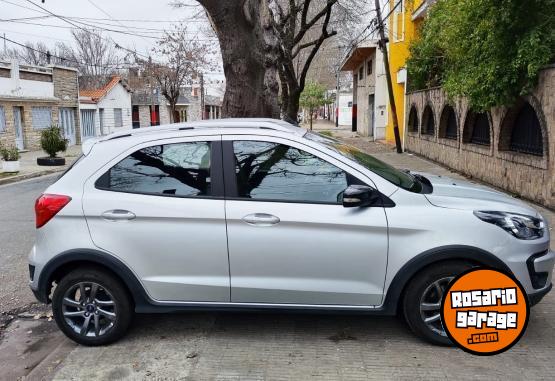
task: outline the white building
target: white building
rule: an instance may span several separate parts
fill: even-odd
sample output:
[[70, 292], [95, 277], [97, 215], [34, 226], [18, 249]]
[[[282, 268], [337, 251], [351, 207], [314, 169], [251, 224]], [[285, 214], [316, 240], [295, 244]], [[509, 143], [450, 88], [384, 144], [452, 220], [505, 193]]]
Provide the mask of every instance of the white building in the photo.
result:
[[378, 48], [376, 40], [367, 40], [361, 42], [350, 51], [342, 65], [341, 70], [352, 72], [353, 80], [353, 118], [352, 123], [353, 131], [358, 131], [361, 135], [371, 137], [377, 140], [385, 139], [385, 131], [387, 123], [387, 103], [388, 97], [383, 55]]
[[82, 136], [84, 140], [90, 137], [106, 135], [118, 131], [132, 129], [131, 100], [131, 90], [120, 76], [114, 76], [106, 85], [98, 89], [79, 90], [79, 103], [81, 122]]
[[353, 100], [353, 96], [352, 92], [348, 92], [340, 91], [338, 99], [338, 105], [337, 109], [338, 119], [338, 126], [352, 126], [352, 114]]

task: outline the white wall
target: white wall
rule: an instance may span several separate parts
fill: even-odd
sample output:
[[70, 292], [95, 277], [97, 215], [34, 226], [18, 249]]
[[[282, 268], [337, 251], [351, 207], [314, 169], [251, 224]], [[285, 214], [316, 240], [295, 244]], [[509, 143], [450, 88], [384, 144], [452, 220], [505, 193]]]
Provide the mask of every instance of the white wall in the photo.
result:
[[352, 108], [353, 98], [352, 93], [340, 93], [338, 100], [338, 125], [343, 126], [352, 126]]
[[[132, 129], [131, 100], [131, 94], [119, 83], [109, 91], [107, 95], [100, 100], [97, 105], [97, 109], [104, 109], [103, 132], [107, 134], [119, 131], [128, 130]], [[122, 109], [122, 120], [123, 124], [122, 127], [115, 127], [114, 120], [114, 108], [118, 108]], [[98, 114], [95, 122], [98, 124], [98, 134], [100, 134], [100, 119]]]

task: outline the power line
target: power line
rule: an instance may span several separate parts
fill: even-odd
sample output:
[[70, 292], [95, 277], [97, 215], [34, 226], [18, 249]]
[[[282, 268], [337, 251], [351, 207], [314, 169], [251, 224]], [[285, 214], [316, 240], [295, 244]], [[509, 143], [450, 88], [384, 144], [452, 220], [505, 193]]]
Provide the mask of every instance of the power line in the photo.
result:
[[50, 55], [50, 57], [56, 58], [64, 62], [70, 62], [75, 63], [82, 66], [88, 66], [100, 68], [126, 69], [120, 65], [122, 64], [106, 64], [102, 65], [96, 64], [92, 64], [84, 62], [77, 61], [70, 58], [59, 56], [55, 54], [51, 54], [49, 51], [45, 52], [28, 45], [12, 40], [4, 36], [0, 36], [4, 40], [11, 43], [19, 46], [36, 52], [42, 54], [46, 56]]
[[[100, 39], [103, 40], [107, 40], [102, 37], [102, 36], [92, 32], [92, 31], [86, 29], [70, 21], [69, 21], [63, 17], [55, 14], [47, 9], [37, 4], [36, 4], [30, 0], [24, 0], [26, 1], [34, 6], [39, 8], [53, 16], [85, 32], [95, 36]], [[147, 56], [123, 47], [112, 39], [110, 39], [112, 44], [113, 42], [117, 48], [123, 49], [128, 51], [136, 55], [140, 55], [144, 57], [148, 58]]]

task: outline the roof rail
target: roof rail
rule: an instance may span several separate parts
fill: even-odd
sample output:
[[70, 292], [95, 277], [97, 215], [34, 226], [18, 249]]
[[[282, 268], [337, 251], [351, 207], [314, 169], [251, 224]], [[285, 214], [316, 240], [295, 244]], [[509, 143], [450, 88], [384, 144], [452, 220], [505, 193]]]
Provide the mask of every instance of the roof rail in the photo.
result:
[[265, 118], [230, 118], [226, 119], [215, 119], [183, 123], [179, 123], [129, 130], [113, 133], [100, 138], [99, 141], [107, 141], [122, 138], [146, 134], [150, 134], [200, 129], [217, 128], [243, 128], [245, 129], [252, 128], [273, 130], [303, 135], [306, 131], [305, 129], [298, 127], [281, 120]]

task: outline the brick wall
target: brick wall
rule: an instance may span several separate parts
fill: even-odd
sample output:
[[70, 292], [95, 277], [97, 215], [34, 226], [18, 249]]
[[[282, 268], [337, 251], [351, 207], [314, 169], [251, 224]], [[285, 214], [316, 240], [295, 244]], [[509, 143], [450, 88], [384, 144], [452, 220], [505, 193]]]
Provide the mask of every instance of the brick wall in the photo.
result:
[[[495, 108], [489, 111], [490, 131], [490, 146], [467, 143], [468, 131], [472, 116], [467, 102], [463, 99], [449, 100], [444, 91], [440, 88], [414, 92], [407, 95], [406, 116], [413, 107], [418, 115], [418, 131], [410, 132], [405, 124], [405, 146], [407, 150], [426, 157], [465, 174], [551, 208], [555, 207], [555, 66], [541, 71], [538, 87], [529, 95], [524, 97], [511, 107]], [[543, 145], [543, 156], [538, 156], [509, 151], [509, 144], [512, 122], [519, 107], [527, 101], [535, 111], [541, 126]], [[447, 139], [439, 128], [443, 108], [449, 104], [454, 108], [457, 121], [457, 139]], [[435, 123], [434, 135], [421, 135], [424, 108], [430, 105]]]

